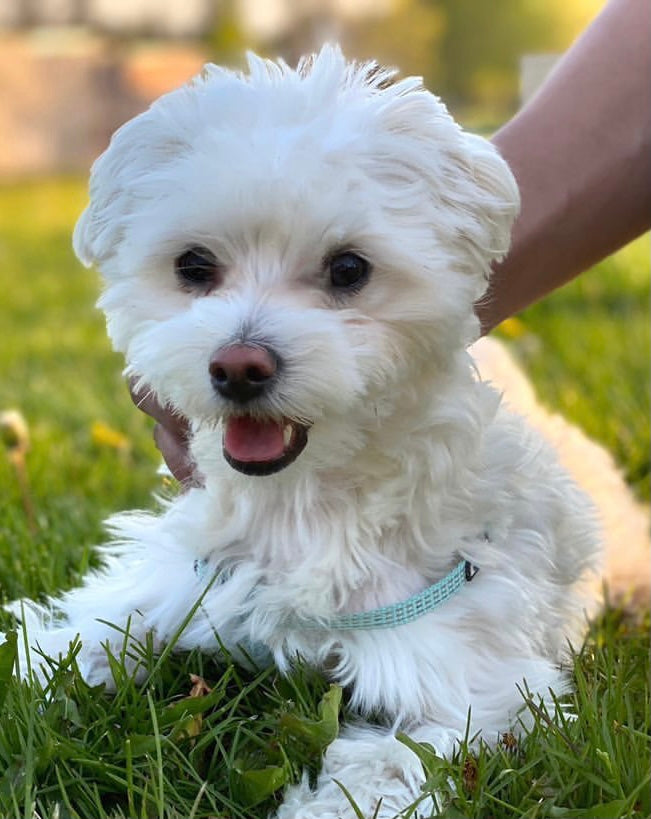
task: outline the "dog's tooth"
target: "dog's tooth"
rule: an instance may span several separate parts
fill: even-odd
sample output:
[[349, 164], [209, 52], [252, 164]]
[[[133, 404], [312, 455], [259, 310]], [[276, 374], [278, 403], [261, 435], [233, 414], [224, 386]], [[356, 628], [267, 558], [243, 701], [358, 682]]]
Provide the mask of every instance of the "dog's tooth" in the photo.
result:
[[284, 445], [287, 446], [290, 444], [292, 436], [292, 424], [286, 424], [283, 430]]

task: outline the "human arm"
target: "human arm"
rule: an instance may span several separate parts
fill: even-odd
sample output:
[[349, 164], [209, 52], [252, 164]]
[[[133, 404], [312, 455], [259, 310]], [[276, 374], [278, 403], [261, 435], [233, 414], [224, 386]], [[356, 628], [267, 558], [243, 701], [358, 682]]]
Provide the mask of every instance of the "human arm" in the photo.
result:
[[523, 207], [514, 228], [511, 249], [506, 259], [495, 268], [488, 294], [476, 307], [484, 333], [644, 232], [651, 224], [651, 94], [648, 86], [651, 75], [651, 6], [647, 0], [611, 0], [565, 55], [530, 103], [494, 135], [493, 141], [512, 168], [520, 189]]

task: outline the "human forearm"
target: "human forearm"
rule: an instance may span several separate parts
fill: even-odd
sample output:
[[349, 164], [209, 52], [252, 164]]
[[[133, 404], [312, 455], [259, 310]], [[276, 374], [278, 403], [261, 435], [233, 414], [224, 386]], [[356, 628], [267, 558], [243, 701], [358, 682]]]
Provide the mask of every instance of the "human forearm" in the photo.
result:
[[523, 208], [515, 226], [511, 251], [502, 264], [496, 267], [490, 291], [478, 309], [484, 332], [582, 271], [648, 228], [651, 222], [651, 104], [648, 83], [651, 72], [651, 7], [646, 0], [612, 0], [566, 55], [535, 98], [494, 136], [494, 141], [511, 166], [520, 187]]

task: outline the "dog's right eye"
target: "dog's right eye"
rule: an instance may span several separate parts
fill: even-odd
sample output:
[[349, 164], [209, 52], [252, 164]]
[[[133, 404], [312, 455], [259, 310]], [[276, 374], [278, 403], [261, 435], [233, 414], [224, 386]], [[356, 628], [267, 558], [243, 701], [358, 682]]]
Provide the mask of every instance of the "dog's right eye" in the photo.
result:
[[370, 272], [370, 266], [368, 261], [355, 253], [348, 251], [335, 254], [329, 261], [330, 285], [337, 290], [354, 292], [360, 289], [367, 282]]
[[204, 290], [210, 289], [218, 283], [220, 275], [220, 269], [214, 254], [205, 247], [193, 247], [178, 256], [175, 261], [175, 271], [179, 283], [186, 288]]

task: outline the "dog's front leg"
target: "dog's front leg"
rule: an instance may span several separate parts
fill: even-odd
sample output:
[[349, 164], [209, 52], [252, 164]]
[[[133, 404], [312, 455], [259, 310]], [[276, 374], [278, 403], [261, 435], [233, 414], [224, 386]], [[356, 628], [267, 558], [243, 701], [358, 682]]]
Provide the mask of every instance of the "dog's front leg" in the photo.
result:
[[[388, 729], [361, 725], [346, 728], [341, 736], [328, 747], [315, 789], [311, 789], [305, 776], [302, 783], [287, 790], [284, 801], [277, 813], [277, 819], [354, 819], [358, 816], [342, 786], [348, 791], [362, 815], [379, 819], [393, 819], [398, 813], [418, 800], [422, 800], [413, 817], [428, 817], [435, 814], [435, 804], [430, 796], [423, 798], [422, 788], [425, 778], [422, 765], [417, 756]], [[432, 742], [440, 754], [449, 754], [453, 748], [454, 736], [437, 726], [426, 731], [428, 742]]]
[[41, 605], [28, 601], [17, 601], [9, 607], [21, 624], [19, 643], [20, 676], [27, 677], [31, 673], [43, 678], [48, 676], [50, 664], [43, 655], [55, 661], [68, 654], [72, 642], [79, 640], [77, 663], [84, 678], [91, 684], [106, 683], [110, 689], [114, 686], [110, 655], [120, 658], [127, 670], [136, 673], [142, 664], [144, 644], [153, 641], [154, 650], [174, 639], [199, 606], [208, 584], [197, 576], [191, 560], [175, 560], [162, 550], [156, 561], [144, 559], [142, 554], [116, 556], [107, 552], [105, 568], [86, 576], [82, 586]]
[[110, 656], [120, 658], [127, 670], [135, 672], [139, 664], [139, 655], [150, 627], [144, 599], [138, 594], [139, 571], [128, 563], [89, 574], [80, 588], [74, 589], [61, 597], [49, 599], [42, 605], [26, 600], [15, 601], [8, 607], [19, 622], [19, 675], [24, 678], [35, 676], [43, 680], [51, 675], [51, 666], [67, 656], [72, 645], [79, 643], [76, 650], [76, 661], [84, 679], [91, 684], [106, 683], [111, 689], [114, 685]]

